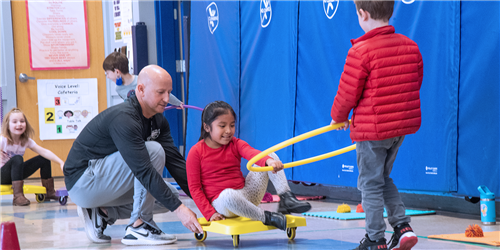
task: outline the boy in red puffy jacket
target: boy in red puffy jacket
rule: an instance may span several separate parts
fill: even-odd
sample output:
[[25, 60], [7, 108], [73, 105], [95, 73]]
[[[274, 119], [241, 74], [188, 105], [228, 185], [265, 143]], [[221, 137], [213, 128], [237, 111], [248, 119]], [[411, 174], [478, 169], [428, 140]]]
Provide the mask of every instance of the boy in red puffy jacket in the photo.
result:
[[[359, 173], [357, 185], [362, 194], [362, 205], [366, 214], [366, 234], [357, 249], [410, 249], [419, 241], [409, 225], [410, 217], [405, 215], [405, 207], [390, 175], [398, 150], [407, 134], [415, 133], [421, 125], [421, 116], [419, 92], [423, 77], [423, 64], [421, 55], [417, 44], [407, 37], [396, 33], [394, 27], [388, 24], [393, 12], [394, 1], [355, 1], [359, 23], [365, 34], [359, 38], [351, 40], [353, 46], [349, 51], [331, 111], [332, 123], [343, 122], [342, 130], [349, 128], [348, 114], [354, 108], [351, 120], [351, 139], [356, 142], [357, 162]], [[386, 225], [383, 218], [384, 206], [388, 214], [388, 221], [395, 230], [390, 242], [386, 244], [385, 233]]]

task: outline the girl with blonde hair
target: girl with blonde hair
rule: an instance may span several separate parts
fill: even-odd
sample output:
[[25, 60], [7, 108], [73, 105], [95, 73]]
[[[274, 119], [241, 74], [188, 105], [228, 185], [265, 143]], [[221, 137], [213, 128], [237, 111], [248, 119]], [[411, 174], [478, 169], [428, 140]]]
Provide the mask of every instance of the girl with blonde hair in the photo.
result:
[[[13, 108], [7, 113], [2, 122], [2, 131], [0, 137], [0, 141], [1, 159], [0, 163], [1, 173], [1, 184], [12, 184], [12, 188], [14, 193], [13, 204], [17, 206], [27, 206], [31, 202], [24, 196], [23, 189], [24, 180], [33, 174], [36, 170], [40, 169], [41, 180], [42, 184], [46, 189], [46, 200], [57, 200], [60, 198], [56, 194], [54, 188], [54, 182], [51, 172], [51, 161], [58, 162], [63, 169], [64, 162], [51, 151], [38, 145], [31, 139], [34, 134], [34, 131], [23, 112], [17, 108]], [[27, 147], [39, 155], [24, 162], [23, 156]]]

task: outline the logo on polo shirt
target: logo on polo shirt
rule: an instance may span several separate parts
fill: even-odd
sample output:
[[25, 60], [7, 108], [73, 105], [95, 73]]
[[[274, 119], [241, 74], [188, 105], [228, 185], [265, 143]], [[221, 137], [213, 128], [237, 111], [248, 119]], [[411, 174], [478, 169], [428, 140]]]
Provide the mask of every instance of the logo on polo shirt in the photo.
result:
[[217, 6], [215, 2], [213, 2], [209, 4], [206, 9], [208, 20], [208, 26], [211, 33], [213, 34], [216, 29], [217, 29], [219, 22], [219, 12]]
[[323, 0], [323, 5], [324, 11], [326, 15], [329, 19], [332, 19], [336, 12], [338, 7], [339, 1], [340, 0]]
[[271, 0], [261, 0], [260, 5], [260, 14], [261, 26], [264, 28], [268, 26], [271, 20], [272, 14], [271, 4]]

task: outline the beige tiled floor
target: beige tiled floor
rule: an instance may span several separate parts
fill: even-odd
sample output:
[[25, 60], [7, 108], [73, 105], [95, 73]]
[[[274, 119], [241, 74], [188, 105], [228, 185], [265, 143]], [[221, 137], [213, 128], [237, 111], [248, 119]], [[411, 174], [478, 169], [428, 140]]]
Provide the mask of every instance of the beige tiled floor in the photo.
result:
[[[77, 215], [76, 205], [69, 200], [67, 204], [63, 206], [56, 202], [37, 203], [33, 194], [26, 194], [32, 203], [26, 207], [12, 207], [12, 195], [1, 196], [1, 221], [14, 221], [16, 226], [21, 249], [233, 249], [231, 237], [226, 235], [212, 233], [208, 233], [208, 238], [203, 242], [198, 242], [194, 239], [193, 234], [183, 227], [174, 213], [168, 213], [155, 215], [155, 220], [164, 232], [178, 235], [178, 240], [175, 244], [153, 247], [128, 247], [119, 242], [124, 235], [127, 220], [120, 220], [114, 225], [107, 228], [105, 232], [113, 238], [111, 244], [93, 244], [87, 239], [84, 228]], [[364, 235], [364, 220], [342, 220], [326, 219], [306, 216], [307, 226], [298, 228], [296, 240], [290, 242], [283, 231], [277, 230], [241, 235], [239, 249], [351, 249], [357, 246], [360, 240]], [[434, 215], [413, 216], [411, 224], [415, 232], [419, 237], [419, 241], [414, 249], [489, 249], [494, 247], [483, 245], [427, 239], [428, 235], [439, 234], [462, 233], [469, 224], [480, 224], [484, 231], [500, 231], [500, 225], [488, 226], [482, 225], [478, 217], [438, 212]], [[313, 211], [335, 211], [339, 203], [323, 200], [311, 201]], [[183, 196], [182, 201], [200, 216], [199, 211], [192, 200]], [[277, 203], [267, 203], [260, 205], [267, 210], [276, 210]], [[64, 187], [63, 179], [57, 179], [56, 188]], [[390, 240], [392, 228], [388, 227], [385, 237]], [[40, 185], [38, 180], [30, 180], [25, 184]]]

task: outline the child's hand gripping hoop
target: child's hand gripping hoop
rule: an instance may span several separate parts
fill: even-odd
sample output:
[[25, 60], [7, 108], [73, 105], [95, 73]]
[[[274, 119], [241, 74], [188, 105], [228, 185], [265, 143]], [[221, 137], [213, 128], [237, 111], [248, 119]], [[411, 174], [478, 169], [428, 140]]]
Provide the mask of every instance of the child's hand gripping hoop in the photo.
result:
[[[301, 141], [315, 136], [344, 126], [344, 122], [343, 122], [323, 127], [303, 134], [292, 138], [276, 145], [258, 154], [247, 162], [247, 169], [251, 171], [258, 172], [272, 171], [274, 169], [271, 167], [252, 167], [253, 164], [267, 155], [271, 153]], [[356, 143], [352, 145], [344, 148], [320, 155], [297, 161], [284, 164], [284, 168], [289, 168], [306, 164], [318, 161], [335, 156], [351, 151], [356, 149]]]

